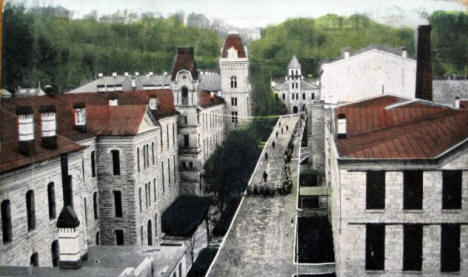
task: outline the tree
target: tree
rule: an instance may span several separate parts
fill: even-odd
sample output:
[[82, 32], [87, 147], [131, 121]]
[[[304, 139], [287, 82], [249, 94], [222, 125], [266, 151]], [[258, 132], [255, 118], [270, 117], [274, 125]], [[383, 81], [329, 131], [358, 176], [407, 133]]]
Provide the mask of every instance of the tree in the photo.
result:
[[24, 7], [20, 6], [15, 6], [8, 3], [4, 6], [3, 21], [3, 36], [2, 67], [2, 87], [13, 91], [24, 83], [24, 76], [30, 71], [31, 61], [33, 50], [33, 38], [31, 30], [32, 22], [33, 22], [32, 17], [25, 13]]

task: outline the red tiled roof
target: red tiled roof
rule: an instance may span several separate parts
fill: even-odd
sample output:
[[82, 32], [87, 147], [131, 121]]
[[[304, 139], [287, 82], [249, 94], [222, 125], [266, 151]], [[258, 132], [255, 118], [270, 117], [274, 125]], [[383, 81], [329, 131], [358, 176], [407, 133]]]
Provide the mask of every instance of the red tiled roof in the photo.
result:
[[241, 58], [245, 58], [246, 56], [243, 44], [239, 35], [235, 34], [229, 34], [227, 38], [224, 45], [222, 53], [222, 58], [227, 58], [227, 51], [232, 47], [234, 47], [238, 52], [238, 57]]
[[183, 48], [178, 48], [178, 51], [173, 64], [173, 67], [171, 81], [175, 80], [177, 73], [181, 70], [187, 70], [191, 72], [193, 80], [194, 79], [198, 79], [198, 71], [196, 63], [194, 59], [193, 51], [193, 47], [185, 47]]
[[[49, 159], [60, 154], [78, 150], [82, 147], [75, 142], [98, 135], [131, 135], [136, 133], [143, 117], [150, 96], [155, 94], [160, 104], [157, 111], [152, 114], [156, 117], [160, 118], [177, 114], [174, 105], [172, 90], [149, 90], [147, 91], [132, 91], [117, 93], [119, 101], [119, 106], [108, 107], [108, 93], [95, 93], [63, 94], [52, 97], [48, 96], [40, 96], [19, 98], [3, 99], [0, 116], [0, 138], [2, 146], [0, 156], [0, 172], [6, 171], [42, 160]], [[24, 156], [18, 152], [18, 132], [16, 110], [16, 106], [31, 106], [34, 112], [36, 154], [29, 156]], [[51, 105], [55, 105], [57, 122], [57, 150], [48, 150], [40, 147], [41, 135], [41, 129], [39, 107], [43, 105]], [[74, 110], [72, 105], [76, 103], [84, 103], [87, 108], [87, 116], [88, 124], [86, 132], [80, 132], [74, 128]]]
[[460, 109], [463, 109], [468, 110], [468, 100], [461, 100], [460, 103]]
[[142, 120], [146, 112], [146, 106], [142, 105], [125, 105], [113, 106], [104, 105], [100, 106], [87, 106], [87, 125], [98, 135], [107, 135], [111, 136], [126, 135], [136, 135]]
[[335, 111], [336, 118], [339, 114], [345, 114], [347, 121], [347, 138], [338, 139], [337, 145], [341, 157], [350, 158], [395, 159], [421, 159], [434, 158], [468, 137], [468, 112], [435, 105], [429, 102], [417, 101], [403, 103], [409, 100], [391, 96], [382, 96], [372, 99], [339, 107]]
[[224, 102], [224, 99], [215, 95], [213, 96], [215, 97], [211, 98], [210, 93], [211, 92], [203, 91], [201, 92], [200, 93], [200, 106], [203, 106], [201, 107], [206, 108], [221, 104], [225, 103]]

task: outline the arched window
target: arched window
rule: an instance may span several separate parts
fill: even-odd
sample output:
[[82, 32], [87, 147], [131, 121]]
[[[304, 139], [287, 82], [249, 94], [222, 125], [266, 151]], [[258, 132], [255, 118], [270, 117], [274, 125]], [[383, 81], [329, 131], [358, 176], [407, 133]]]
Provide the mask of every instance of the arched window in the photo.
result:
[[147, 233], [148, 241], [148, 245], [153, 245], [152, 230], [152, 224], [151, 220], [148, 220], [147, 226], [148, 234]]
[[96, 175], [95, 157], [95, 151], [92, 151], [91, 154], [91, 167], [92, 177], [95, 177]]
[[231, 88], [237, 88], [237, 78], [236, 76], [232, 76], [230, 79]]
[[182, 94], [182, 105], [188, 105], [188, 91], [187, 87], [184, 86], [184, 88], [183, 86], [181, 90]]
[[3, 239], [3, 243], [7, 243], [12, 241], [12, 227], [11, 218], [10, 201], [7, 199], [1, 202], [1, 211], [2, 227]]
[[59, 266], [59, 247], [58, 240], [54, 240], [51, 246], [51, 250], [52, 262], [53, 267], [55, 267]]
[[113, 168], [113, 174], [116, 175], [120, 175], [120, 162], [119, 151], [117, 150], [112, 150], [111, 152], [112, 156]]
[[31, 255], [30, 260], [30, 265], [34, 267], [38, 267], [39, 265], [39, 257], [37, 252], [35, 252]]
[[48, 190], [47, 188], [48, 193], [48, 197], [49, 213], [49, 218], [52, 219], [56, 218], [56, 208], [55, 195], [55, 191], [54, 184], [55, 183], [51, 182], [48, 185]]
[[98, 209], [98, 205], [97, 192], [94, 192], [93, 195], [93, 206], [94, 214], [94, 218], [97, 219], [99, 218]]
[[28, 226], [28, 231], [31, 231], [35, 229], [36, 222], [35, 213], [35, 209], [34, 192], [35, 191], [31, 190], [27, 192], [26, 197], [27, 218]]

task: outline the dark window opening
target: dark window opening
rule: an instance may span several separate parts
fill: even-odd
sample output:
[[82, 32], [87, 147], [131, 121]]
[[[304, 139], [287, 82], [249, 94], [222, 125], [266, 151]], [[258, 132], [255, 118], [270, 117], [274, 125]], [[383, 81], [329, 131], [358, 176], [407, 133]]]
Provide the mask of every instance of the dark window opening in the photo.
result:
[[116, 245], [124, 245], [124, 234], [123, 230], [115, 230], [116, 241]]
[[83, 202], [84, 204], [84, 214], [85, 220], [86, 226], [88, 222], [87, 215], [87, 200], [85, 197]]
[[142, 212], [142, 197], [141, 186], [138, 190], [139, 196], [139, 208], [141, 214]]
[[367, 183], [366, 194], [366, 209], [385, 209], [385, 171], [368, 171], [367, 174], [366, 185]]
[[11, 215], [10, 202], [8, 199], [1, 202], [1, 213], [2, 225], [3, 243], [7, 243], [12, 241], [12, 228]]
[[423, 235], [423, 226], [419, 224], [405, 224], [404, 227], [404, 238], [403, 261], [403, 270], [420, 271], [422, 268], [422, 257], [423, 251], [422, 253]]
[[404, 197], [403, 201], [404, 201], [403, 205], [404, 209], [415, 210], [422, 209], [423, 199], [423, 176], [422, 171], [418, 171], [404, 171]]
[[154, 142], [152, 142], [152, 162], [153, 166], [155, 163], [155, 159], [154, 146]]
[[460, 271], [460, 224], [443, 224], [441, 227], [441, 272], [456, 272]]
[[95, 151], [92, 151], [91, 154], [91, 167], [92, 177], [95, 177], [96, 175], [95, 157]]
[[385, 250], [385, 225], [381, 224], [367, 224], [366, 227], [366, 270], [384, 270]]
[[165, 183], [164, 168], [164, 162], [161, 162], [161, 170], [162, 178], [162, 182], [163, 194], [165, 191]]
[[49, 218], [52, 219], [56, 218], [56, 207], [55, 194], [55, 190], [54, 183], [52, 182], [48, 184], [48, 196], [49, 214]]
[[99, 230], [96, 234], [95, 241], [96, 245], [100, 245], [100, 234]]
[[53, 267], [58, 267], [59, 265], [59, 245], [57, 240], [56, 240], [52, 242], [51, 249], [52, 263]]
[[138, 147], [137, 149], [137, 169], [139, 173], [140, 171], [140, 151]]
[[182, 87], [181, 92], [182, 90], [182, 105], [188, 105], [188, 91], [187, 87]]
[[28, 227], [28, 231], [31, 231], [35, 229], [36, 224], [35, 205], [34, 195], [34, 191], [30, 190], [31, 191], [28, 191], [26, 195], [27, 217]]
[[184, 135], [184, 148], [188, 148], [189, 146], [189, 135]]
[[113, 191], [114, 196], [115, 214], [116, 217], [122, 217], [122, 201], [121, 192], [119, 191]]
[[443, 194], [442, 205], [442, 209], [461, 209], [462, 201], [462, 171], [458, 170], [448, 170], [443, 172], [443, 186], [442, 190]]
[[152, 228], [152, 223], [150, 219], [147, 224], [148, 234], [147, 233], [148, 240], [148, 244], [149, 246], [153, 245]]
[[120, 175], [120, 162], [119, 151], [117, 150], [112, 150], [111, 152], [112, 156], [113, 168], [113, 174], [116, 175]]
[[305, 93], [302, 93], [302, 97], [304, 101], [306, 98], [306, 97]]
[[156, 186], [156, 180], [154, 177], [153, 182], [153, 187], [154, 195], [153, 193], [154, 201], [155, 203], [157, 199]]
[[37, 252], [36, 252], [32, 254], [30, 258], [30, 265], [34, 267], [38, 267], [39, 265], [39, 257]]
[[97, 192], [94, 192], [93, 195], [93, 206], [94, 214], [94, 218], [97, 219], [99, 218], [98, 211], [98, 205]]
[[237, 88], [237, 78], [236, 76], [232, 76], [230, 79], [231, 83], [230, 81], [231, 88]]

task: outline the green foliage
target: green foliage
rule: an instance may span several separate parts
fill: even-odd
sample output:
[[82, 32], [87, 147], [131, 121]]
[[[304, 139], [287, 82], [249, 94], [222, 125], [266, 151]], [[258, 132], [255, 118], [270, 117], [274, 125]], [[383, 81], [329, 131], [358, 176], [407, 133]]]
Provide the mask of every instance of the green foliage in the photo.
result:
[[266, 28], [262, 39], [252, 42], [250, 46], [250, 52], [252, 63], [261, 63], [260, 71], [266, 72], [273, 78], [284, 77], [289, 60], [293, 55], [297, 56], [301, 63], [305, 74], [311, 74], [313, 78], [319, 76], [319, 64], [321, 60], [340, 56], [342, 47], [350, 47], [353, 52], [372, 43], [377, 43], [392, 47], [407, 46], [410, 53], [414, 53], [414, 44], [413, 31], [408, 28], [394, 28], [376, 23], [364, 15], [355, 15], [348, 17], [342, 17], [331, 14], [315, 19], [300, 18], [288, 20], [280, 24]]
[[194, 47], [197, 63], [202, 68], [212, 68], [216, 67], [221, 41], [215, 32], [194, 27], [185, 26], [180, 20], [180, 16], [173, 16], [166, 19], [161, 18], [145, 17], [137, 22], [128, 24], [118, 23], [101, 23], [91, 17], [79, 20], [71, 20], [65, 17], [59, 17], [49, 13], [34, 11], [25, 11], [22, 7], [6, 5], [4, 11], [4, 30], [3, 34], [4, 56], [3, 68], [6, 69], [2, 84], [4, 88], [12, 89], [18, 86], [38, 86], [39, 82], [43, 85], [53, 83], [58, 86], [61, 91], [79, 86], [83, 82], [94, 78], [99, 71], [108, 74], [115, 72], [133, 71], [146, 72], [151, 71], [156, 72], [169, 71], [177, 46], [190, 45]]
[[432, 44], [433, 69], [434, 75], [462, 74], [467, 75], [468, 73], [468, 53], [467, 49], [468, 45], [468, 14], [461, 12], [452, 12], [438, 11], [433, 13], [429, 19], [432, 26], [431, 40]]

